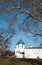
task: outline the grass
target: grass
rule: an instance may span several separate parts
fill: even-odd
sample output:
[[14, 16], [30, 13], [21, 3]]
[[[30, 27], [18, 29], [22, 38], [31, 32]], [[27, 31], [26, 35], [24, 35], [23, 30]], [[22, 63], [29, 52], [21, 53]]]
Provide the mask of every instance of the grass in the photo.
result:
[[15, 59], [17, 58], [10, 59], [4, 59], [0, 58], [0, 65], [42, 65], [42, 60], [36, 59]]
[[9, 65], [9, 59], [0, 59], [0, 65]]

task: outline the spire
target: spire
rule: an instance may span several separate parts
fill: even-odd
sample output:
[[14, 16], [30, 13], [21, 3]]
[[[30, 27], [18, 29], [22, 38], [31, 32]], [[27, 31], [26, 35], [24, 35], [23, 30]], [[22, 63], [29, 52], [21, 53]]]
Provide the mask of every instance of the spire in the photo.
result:
[[20, 39], [18, 43], [16, 44], [24, 44], [24, 42]]

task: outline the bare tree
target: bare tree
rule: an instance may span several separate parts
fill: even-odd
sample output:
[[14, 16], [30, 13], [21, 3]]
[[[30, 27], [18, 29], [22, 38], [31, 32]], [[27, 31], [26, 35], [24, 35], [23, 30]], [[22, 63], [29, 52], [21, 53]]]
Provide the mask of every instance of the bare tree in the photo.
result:
[[42, 43], [40, 43], [39, 47], [41, 47], [42, 49]]
[[[0, 3], [4, 5], [4, 7], [3, 5], [0, 9], [0, 13], [4, 13], [6, 15], [4, 15], [6, 19], [9, 23], [9, 30], [11, 26], [13, 26], [14, 23], [18, 21], [17, 16], [17, 15], [21, 13], [27, 14], [31, 15], [30, 16], [26, 18], [26, 20], [24, 18], [23, 25], [22, 26], [26, 23], [28, 24], [26, 24], [28, 28], [30, 32], [33, 34], [37, 35], [42, 36], [42, 30], [39, 30], [39, 33], [36, 33], [36, 34], [31, 31], [30, 30], [31, 30], [30, 27], [31, 26], [36, 28], [36, 32], [37, 31], [37, 27], [35, 26], [39, 26], [37, 24], [37, 22], [42, 22], [42, 1], [40, 0], [17, 0], [19, 1], [15, 0], [6, 0], [8, 1], [4, 0], [5, 1], [1, 0]], [[31, 17], [34, 19], [27, 23], [26, 21], [27, 19], [28, 19]], [[15, 15], [9, 19], [9, 15], [11, 13]], [[20, 9], [21, 11], [22, 12], [19, 11]], [[30, 10], [27, 9], [29, 8]], [[23, 6], [22, 7], [22, 5], [23, 5]], [[24, 6], [26, 7], [23, 7]], [[31, 8], [32, 9], [30, 9], [30, 8]], [[13, 12], [13, 10], [14, 10], [14, 11]], [[35, 22], [32, 22], [33, 21]], [[25, 22], [25, 23], [24, 24], [24, 22]], [[29, 25], [29, 26], [28, 27], [28, 25]], [[27, 29], [26, 28], [26, 30], [27, 30]]]
[[10, 29], [3, 30], [5, 29], [0, 29], [0, 50], [2, 51], [1, 54], [3, 58], [5, 55], [5, 51], [9, 49], [10, 49], [11, 41], [12, 36], [16, 33], [15, 32], [13, 29], [8, 30]]
[[42, 29], [39, 28], [39, 22], [38, 22], [32, 18], [31, 19], [30, 21], [28, 20], [30, 16], [28, 16], [25, 20], [24, 18], [24, 22], [20, 24], [19, 25], [19, 29], [23, 31], [28, 33], [29, 32], [36, 36], [38, 36], [42, 37]]
[[[4, 1], [6, 0], [1, 0], [0, 3], [4, 4], [4, 5], [0, 10], [1, 13], [4, 12], [8, 13], [6, 12], [10, 13], [9, 12], [13, 13], [15, 12], [11, 12], [16, 9], [18, 10], [18, 9], [22, 10], [21, 14], [22, 13], [30, 14], [30, 16], [39, 21], [42, 21], [42, 1], [40, 0], [17, 0], [19, 1], [15, 0], [10, 0]], [[27, 9], [24, 8], [21, 6], [22, 4], [25, 5], [25, 6]], [[30, 7], [32, 6], [33, 8], [32, 7], [30, 11], [28, 10], [26, 10]], [[18, 14], [17, 11], [16, 13]], [[28, 4], [26, 4], [27, 2]], [[28, 3], [28, 2], [29, 2], [30, 3]]]
[[[2, 5], [0, 9], [0, 14], [4, 13], [4, 16], [7, 22], [9, 23], [8, 29], [6, 31], [2, 32], [2, 35], [4, 35], [5, 37], [2, 43], [2, 48], [4, 48], [4, 47], [6, 44], [5, 44], [7, 40], [9, 40], [12, 36], [13, 35], [13, 32], [11, 32], [12, 27], [14, 25], [14, 23], [18, 21], [18, 19], [17, 16], [18, 14], [24, 13], [24, 14], [29, 14], [29, 17], [27, 17], [26, 19], [24, 19], [23, 23], [19, 25], [19, 28], [22, 29], [22, 31], [25, 31], [25, 32], [30, 32], [36, 36], [42, 36], [42, 30], [39, 30], [38, 22], [42, 22], [42, 3], [41, 0], [0, 0], [0, 2]], [[29, 18], [32, 17], [32, 20], [31, 21], [28, 21]], [[13, 15], [12, 17], [10, 17], [12, 13]], [[29, 11], [28, 9], [30, 9]], [[20, 11], [22, 11], [20, 12]], [[10, 17], [10, 18], [9, 18]], [[25, 25], [25, 26], [24, 26]], [[4, 33], [4, 34], [3, 34]]]

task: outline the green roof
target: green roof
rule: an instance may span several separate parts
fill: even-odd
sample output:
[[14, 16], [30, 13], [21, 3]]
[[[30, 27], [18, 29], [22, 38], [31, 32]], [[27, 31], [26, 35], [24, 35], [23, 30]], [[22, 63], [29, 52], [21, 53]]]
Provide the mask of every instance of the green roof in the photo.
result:
[[29, 48], [25, 48], [28, 49], [42, 49], [42, 47], [27, 47]]
[[18, 43], [17, 42], [17, 46], [19, 44], [24, 44], [24, 42], [20, 39]]

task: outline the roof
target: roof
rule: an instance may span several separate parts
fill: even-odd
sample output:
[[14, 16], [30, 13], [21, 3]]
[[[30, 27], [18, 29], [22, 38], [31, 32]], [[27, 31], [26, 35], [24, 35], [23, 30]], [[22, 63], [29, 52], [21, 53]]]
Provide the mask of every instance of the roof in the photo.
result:
[[18, 43], [16, 44], [24, 44], [24, 42], [20, 39]]
[[42, 47], [27, 47], [29, 48], [25, 48], [28, 49], [42, 49]]

